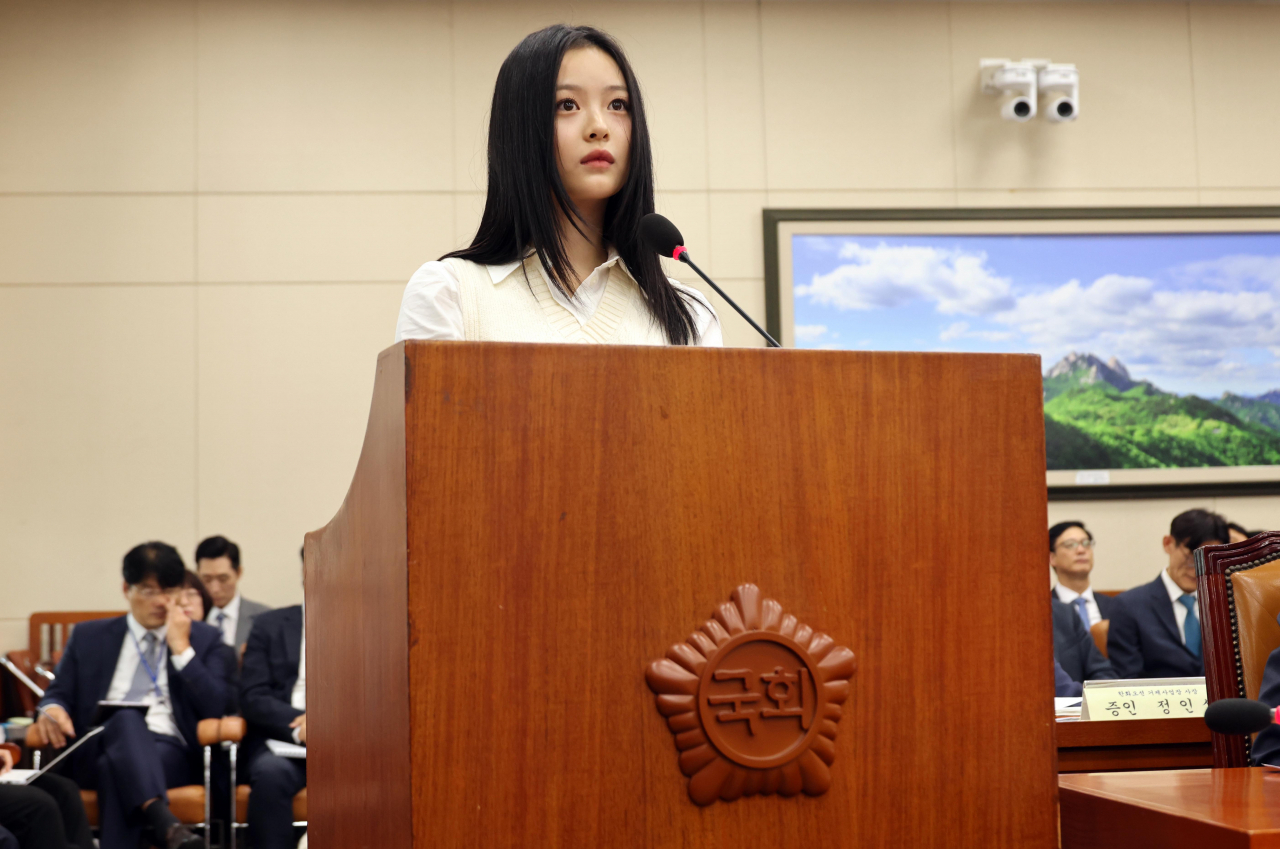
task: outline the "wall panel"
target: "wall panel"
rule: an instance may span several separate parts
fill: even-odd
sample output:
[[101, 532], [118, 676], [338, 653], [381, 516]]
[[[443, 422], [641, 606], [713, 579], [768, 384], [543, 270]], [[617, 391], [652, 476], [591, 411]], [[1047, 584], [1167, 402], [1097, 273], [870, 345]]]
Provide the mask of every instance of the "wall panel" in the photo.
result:
[[[658, 207], [681, 227], [696, 257], [749, 312], [763, 319], [761, 210], [766, 207], [1280, 204], [1276, 39], [1280, 10], [1266, 4], [715, 2], [303, 2], [299, 0], [55, 0], [0, 4], [0, 481], [0, 578], [37, 573], [0, 598], [0, 651], [13, 646], [31, 609], [115, 607], [120, 555], [143, 538], [168, 538], [189, 556], [199, 537], [222, 532], [245, 544], [247, 594], [273, 604], [297, 602], [296, 548], [301, 532], [327, 521], [345, 490], [363, 432], [376, 351], [390, 343], [403, 283], [421, 263], [471, 240], [484, 205], [486, 129], [494, 79], [502, 59], [524, 34], [553, 22], [592, 23], [614, 32], [631, 56], [647, 96], [658, 169]], [[1051, 503], [1050, 518], [1082, 517], [1099, 535], [1097, 586], [1114, 589], [1152, 579], [1163, 563], [1158, 541], [1180, 508], [1213, 505], [1250, 526], [1280, 526], [1276, 499]], [[1040, 56], [1081, 65], [1082, 117], [1074, 125], [1006, 125], [978, 89], [978, 58]], [[745, 323], [713, 295], [729, 345], [761, 344]], [[704, 289], [687, 267], [667, 262], [667, 271]]]

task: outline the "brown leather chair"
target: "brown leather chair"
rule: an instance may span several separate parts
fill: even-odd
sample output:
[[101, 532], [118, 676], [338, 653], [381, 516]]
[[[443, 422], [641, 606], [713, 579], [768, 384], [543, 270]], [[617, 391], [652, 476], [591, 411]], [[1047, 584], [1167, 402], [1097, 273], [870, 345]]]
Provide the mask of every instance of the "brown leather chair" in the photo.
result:
[[[202, 829], [206, 849], [210, 848], [210, 830], [207, 826], [211, 819], [211, 747], [220, 743], [221, 719], [207, 719], [199, 722], [197, 732], [200, 744], [205, 749], [203, 784], [171, 788], [167, 792], [170, 808], [176, 818], [183, 823]], [[96, 791], [81, 789], [81, 796], [91, 827], [98, 828], [99, 816]], [[38, 725], [31, 725], [27, 732], [26, 746], [37, 753], [47, 745], [47, 741]]]
[[1104, 657], [1108, 657], [1107, 642], [1109, 631], [1109, 619], [1102, 619], [1090, 627], [1090, 634], [1095, 644]]
[[32, 613], [29, 619], [29, 641], [28, 648], [38, 662], [50, 668], [57, 662], [76, 624], [85, 621], [116, 617], [124, 615], [125, 611], [48, 611]]
[[[1203, 547], [1195, 552], [1202, 631], [1202, 647], [1209, 702], [1224, 698], [1257, 698], [1268, 657], [1280, 644], [1280, 533], [1269, 532], [1235, 544]], [[1253, 740], [1247, 735], [1221, 735], [1214, 733], [1212, 739], [1215, 767], [1243, 767], [1249, 765], [1249, 748]]]
[[53, 671], [76, 624], [80, 622], [123, 615], [123, 611], [54, 611], [33, 613], [29, 618], [29, 644], [27, 649], [13, 651], [0, 658], [0, 664], [19, 682], [16, 691], [20, 707], [27, 716], [33, 716], [36, 704], [53, 679]]
[[[238, 783], [238, 749], [246, 733], [247, 727], [246, 721], [240, 717], [223, 717], [220, 736], [229, 749], [230, 755], [230, 777], [232, 794], [235, 800], [235, 820], [230, 829], [229, 849], [236, 849], [236, 829], [244, 829], [247, 825], [247, 811], [250, 792], [250, 786]], [[293, 818], [295, 826], [307, 826], [307, 790], [305, 786], [293, 799]]]

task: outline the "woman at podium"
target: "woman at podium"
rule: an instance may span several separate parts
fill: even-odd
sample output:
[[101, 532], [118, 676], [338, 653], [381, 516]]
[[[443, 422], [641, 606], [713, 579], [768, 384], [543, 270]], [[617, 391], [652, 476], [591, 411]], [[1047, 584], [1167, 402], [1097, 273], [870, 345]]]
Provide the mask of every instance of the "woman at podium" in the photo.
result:
[[529, 35], [507, 56], [498, 74], [490, 115], [487, 199], [482, 219], [471, 245], [422, 266], [406, 285], [395, 340], [416, 339], [527, 342], [721, 346], [719, 318], [701, 293], [665, 276], [657, 255], [643, 244], [638, 231], [640, 219], [655, 210], [652, 153], [639, 86], [623, 51], [611, 37], [595, 28], [554, 25]]

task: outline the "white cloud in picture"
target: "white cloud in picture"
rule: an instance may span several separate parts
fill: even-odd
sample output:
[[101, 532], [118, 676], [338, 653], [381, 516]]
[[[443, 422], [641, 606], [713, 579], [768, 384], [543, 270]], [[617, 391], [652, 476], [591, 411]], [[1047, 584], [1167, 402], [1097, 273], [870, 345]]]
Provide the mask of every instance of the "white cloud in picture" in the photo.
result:
[[994, 321], [1012, 327], [1032, 350], [1040, 351], [1051, 361], [1073, 350], [1101, 350], [1131, 366], [1148, 366], [1154, 375], [1181, 376], [1200, 375], [1208, 368], [1239, 372], [1247, 366], [1232, 361], [1232, 352], [1241, 348], [1269, 348], [1280, 344], [1280, 321], [1276, 316], [1277, 298], [1270, 292], [1197, 289], [1170, 291], [1145, 278], [1106, 275], [1085, 286], [1075, 279], [1049, 291], [1019, 297], [1014, 308], [993, 317]]
[[878, 245], [870, 247], [852, 241], [842, 246], [839, 254], [840, 260], [851, 260], [824, 274], [814, 274], [809, 284], [797, 286], [794, 294], [820, 304], [844, 310], [866, 310], [899, 307], [914, 301], [932, 301], [940, 314], [988, 315], [1012, 307], [1014, 303], [1009, 279], [998, 276], [988, 268], [986, 254], [929, 247]]
[[796, 338], [805, 342], [816, 342], [822, 339], [828, 333], [828, 328], [824, 325], [797, 325], [794, 331]]

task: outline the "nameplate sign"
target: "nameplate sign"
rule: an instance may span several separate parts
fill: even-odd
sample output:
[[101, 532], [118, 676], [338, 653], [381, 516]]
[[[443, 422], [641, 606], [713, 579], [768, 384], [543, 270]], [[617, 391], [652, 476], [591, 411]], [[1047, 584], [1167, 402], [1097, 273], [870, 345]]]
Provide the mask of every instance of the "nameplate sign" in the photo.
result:
[[1203, 677], [1182, 678], [1084, 681], [1081, 720], [1116, 720], [1202, 717], [1207, 707], [1207, 686]]

